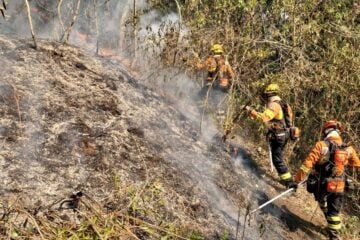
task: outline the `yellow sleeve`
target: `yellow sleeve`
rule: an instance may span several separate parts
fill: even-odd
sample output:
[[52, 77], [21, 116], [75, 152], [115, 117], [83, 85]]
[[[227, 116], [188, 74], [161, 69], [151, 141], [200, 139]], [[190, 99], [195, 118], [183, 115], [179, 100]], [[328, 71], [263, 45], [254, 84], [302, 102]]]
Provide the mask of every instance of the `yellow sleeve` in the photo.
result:
[[263, 113], [256, 112], [256, 116], [255, 114], [252, 114], [252, 116], [256, 117], [254, 118], [260, 120], [265, 123], [266, 123], [273, 119], [275, 116], [276, 115], [274, 111], [268, 108], [267, 107]]

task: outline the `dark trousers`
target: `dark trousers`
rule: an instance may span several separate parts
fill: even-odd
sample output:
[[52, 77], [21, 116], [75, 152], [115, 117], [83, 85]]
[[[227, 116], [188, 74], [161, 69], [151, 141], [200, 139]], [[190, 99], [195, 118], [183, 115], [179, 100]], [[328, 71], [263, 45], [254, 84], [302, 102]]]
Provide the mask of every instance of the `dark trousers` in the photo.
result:
[[326, 187], [326, 181], [322, 180], [319, 191], [314, 193], [315, 198], [319, 203], [319, 205], [325, 216], [328, 224], [327, 229], [328, 235], [330, 240], [338, 240], [342, 238], [340, 232], [341, 226], [340, 211], [342, 206], [343, 198], [343, 193], [331, 193], [327, 192]]
[[280, 133], [275, 134], [270, 134], [268, 137], [271, 150], [272, 157], [272, 161], [282, 181], [287, 181], [291, 179], [291, 175], [285, 162], [284, 156], [284, 152], [287, 141], [287, 138], [284, 132], [280, 132]]

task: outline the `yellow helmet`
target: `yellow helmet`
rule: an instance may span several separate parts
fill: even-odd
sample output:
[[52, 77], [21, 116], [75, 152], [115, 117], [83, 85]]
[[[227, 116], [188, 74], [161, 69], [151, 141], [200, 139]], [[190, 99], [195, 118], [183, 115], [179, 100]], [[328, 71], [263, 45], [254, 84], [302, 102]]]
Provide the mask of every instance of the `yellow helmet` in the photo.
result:
[[279, 85], [274, 83], [271, 83], [273, 84], [269, 84], [266, 88], [265, 87], [264, 94], [269, 95], [274, 94], [278, 94], [280, 90]]
[[223, 53], [223, 49], [222, 45], [218, 44], [214, 44], [211, 48], [211, 52], [212, 50], [215, 54], [219, 54]]

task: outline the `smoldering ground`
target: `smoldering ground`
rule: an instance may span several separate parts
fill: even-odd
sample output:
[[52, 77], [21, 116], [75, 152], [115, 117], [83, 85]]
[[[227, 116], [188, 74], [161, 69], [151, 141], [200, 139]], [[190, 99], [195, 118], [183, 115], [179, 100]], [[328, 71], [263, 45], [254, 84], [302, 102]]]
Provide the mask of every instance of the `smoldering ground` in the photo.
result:
[[[98, 27], [99, 33], [95, 32], [94, 11], [87, 11], [92, 7], [83, 4], [70, 39], [71, 43], [81, 46], [94, 54], [97, 41], [100, 48], [110, 49], [112, 58], [118, 56], [115, 60], [92, 60], [86, 61], [84, 56], [69, 48], [70, 54], [63, 53], [69, 62], [60, 61], [59, 68], [52, 66], [57, 59], [45, 66], [49, 69], [43, 75], [39, 66], [45, 62], [40, 60], [29, 67], [24, 66], [28, 61], [42, 57], [31, 51], [27, 56], [26, 50], [18, 50], [15, 54], [25, 63], [20, 66], [12, 66], [13, 61], [9, 60], [4, 66], [9, 80], [9, 85], [14, 84], [28, 96], [27, 100], [22, 100], [21, 109], [28, 117], [24, 119], [22, 136], [25, 140], [21, 146], [18, 158], [23, 160], [21, 166], [4, 167], [4, 178], [14, 184], [8, 184], [2, 191], [21, 189], [25, 193], [36, 190], [34, 197], [40, 198], [47, 193], [54, 196], [80, 188], [91, 189], [94, 182], [89, 180], [105, 172], [92, 172], [95, 167], [88, 163], [98, 158], [105, 159], [104, 155], [99, 153], [96, 146], [123, 148], [117, 144], [105, 143], [111, 139], [125, 138], [122, 134], [115, 134], [105, 138], [95, 139], [96, 134], [90, 128], [99, 131], [121, 131], [126, 122], [133, 129], [139, 129], [148, 145], [157, 150], [157, 154], [176, 167], [183, 177], [190, 179], [193, 185], [198, 191], [194, 199], [200, 208], [202, 200], [208, 202], [213, 209], [209, 211], [219, 217], [219, 226], [227, 226], [233, 233], [236, 227], [238, 207], [242, 206], [240, 221], [243, 228], [246, 204], [263, 195], [262, 189], [268, 185], [262, 181], [260, 175], [253, 175], [249, 157], [245, 155], [232, 158], [224, 151], [223, 144], [217, 136], [222, 133], [221, 127], [216, 118], [217, 109], [210, 106], [222, 101], [226, 104], [226, 94], [219, 93], [217, 99], [211, 98], [205, 111], [203, 101], [199, 94], [202, 86], [191, 77], [175, 68], [162, 65], [160, 56], [165, 47], [164, 43], [157, 44], [168, 29], [165, 24], [178, 26], [179, 36], [178, 43], [187, 35], [186, 26], [180, 26], [175, 13], [163, 16], [156, 11], [151, 11], [147, 14], [141, 16], [138, 25], [133, 25], [130, 20], [132, 9], [129, 5], [118, 1], [104, 1], [97, 4]], [[121, 79], [129, 82], [115, 84], [115, 93], [109, 94], [104, 88], [94, 73], [81, 73], [80, 69], [65, 68], [73, 64], [72, 59], [82, 62], [83, 70], [104, 71], [100, 66], [106, 64], [120, 65], [109, 67], [109, 74], [122, 73]], [[21, 1], [13, 1], [9, 4], [8, 21], [0, 26], [3, 31], [23, 37], [28, 36], [26, 19], [21, 16], [11, 16], [21, 5]], [[36, 20], [35, 30], [41, 37], [57, 41], [61, 35], [59, 19], [56, 15], [55, 4], [49, 4], [54, 16], [47, 22], [45, 17]], [[74, 1], [64, 1], [62, 8], [64, 25], [68, 25], [72, 11], [65, 11], [74, 7]], [[248, 239], [261, 238], [255, 224], [245, 232]], [[57, 164], [55, 168], [62, 175], [44, 168], [50, 160]], [[267, 236], [279, 237], [279, 228], [267, 229]], [[71, 108], [70, 112], [63, 108], [60, 100], [55, 97], [65, 93], [68, 97], [59, 97]], [[146, 7], [145, 1], [136, 1], [136, 8], [139, 12]], [[113, 153], [111, 164], [120, 168], [117, 153]], [[48, 127], [45, 120], [50, 113], [57, 117]], [[116, 117], [117, 104], [126, 117], [122, 118]], [[9, 150], [11, 143], [6, 144], [7, 159], [11, 158]], [[131, 77], [132, 72], [142, 79], [140, 83]], [[76, 112], [76, 107], [85, 110], [90, 108], [90, 112]], [[101, 126], [101, 122], [109, 123], [110, 128], [106, 129]], [[45, 146], [56, 146], [57, 152], [47, 152], [52, 149]], [[158, 36], [149, 44], [150, 34]], [[82, 81], [88, 74], [95, 78]], [[14, 72], [19, 75], [15, 80], [11, 77]], [[105, 100], [106, 93], [109, 97], [110, 103]], [[98, 186], [89, 191], [95, 193]], [[49, 183], [56, 180], [60, 185]], [[34, 72], [30, 77], [25, 72]], [[23, 84], [30, 88], [19, 88]], [[96, 99], [88, 102], [87, 97]], [[56, 102], [48, 102], [52, 97]], [[58, 153], [58, 158], [51, 155]], [[70, 94], [63, 90], [75, 92]], [[12, 44], [20, 44], [13, 40]], [[27, 94], [30, 90], [35, 94]], [[96, 101], [103, 102], [100, 106]], [[130, 68], [128, 70], [120, 64]], [[21, 82], [26, 78], [27, 82]], [[5, 175], [10, 172], [11, 176]]]

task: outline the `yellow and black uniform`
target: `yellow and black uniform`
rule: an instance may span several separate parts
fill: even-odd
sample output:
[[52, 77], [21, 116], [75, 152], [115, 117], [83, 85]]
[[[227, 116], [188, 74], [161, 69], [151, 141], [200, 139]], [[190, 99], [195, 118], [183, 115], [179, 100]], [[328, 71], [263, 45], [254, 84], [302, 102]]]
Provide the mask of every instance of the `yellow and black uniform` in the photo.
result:
[[235, 74], [230, 64], [226, 60], [223, 54], [223, 50], [222, 46], [218, 44], [214, 44], [211, 49], [212, 54], [207, 57], [203, 63], [199, 63], [197, 66], [198, 69], [206, 69], [207, 71], [206, 86], [211, 86], [218, 87], [222, 90], [228, 90], [230, 86], [231, 80], [235, 78]]
[[260, 120], [265, 123], [268, 129], [267, 137], [271, 148], [272, 160], [282, 182], [286, 185], [293, 182], [292, 177], [284, 160], [284, 152], [286, 144], [288, 140], [288, 135], [286, 129], [284, 117], [284, 113], [280, 104], [281, 98], [276, 95], [268, 98], [266, 108], [264, 112], [260, 113], [253, 109], [249, 112], [252, 119], [256, 119]]
[[[345, 185], [345, 175], [344, 171], [345, 167], [349, 165], [359, 169], [360, 167], [360, 161], [353, 147], [344, 145], [338, 130], [334, 129], [328, 132], [323, 141], [318, 141], [310, 152], [298, 171], [295, 176], [295, 181], [298, 183], [305, 179], [309, 175], [307, 183], [307, 190], [314, 194], [315, 198], [318, 202], [328, 222], [328, 231], [329, 239], [334, 240], [340, 239], [341, 220], [339, 214], [341, 209], [343, 196]], [[338, 154], [342, 153], [342, 157]]]

